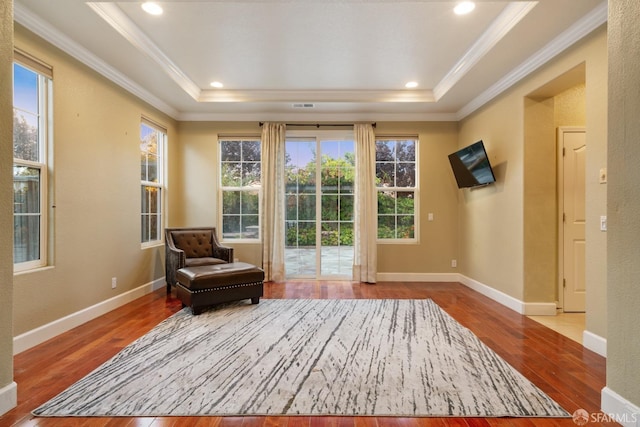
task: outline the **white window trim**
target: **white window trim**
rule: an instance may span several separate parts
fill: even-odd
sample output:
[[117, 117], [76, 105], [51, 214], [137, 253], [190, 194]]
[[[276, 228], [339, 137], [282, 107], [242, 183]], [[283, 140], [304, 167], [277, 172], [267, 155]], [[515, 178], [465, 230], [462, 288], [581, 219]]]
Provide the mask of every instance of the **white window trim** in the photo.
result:
[[419, 137], [415, 135], [393, 136], [386, 136], [376, 135], [376, 141], [395, 140], [406, 140], [410, 139], [415, 141], [416, 145], [415, 150], [415, 187], [386, 187], [384, 188], [376, 187], [376, 198], [379, 191], [395, 191], [404, 192], [413, 191], [414, 195], [414, 238], [377, 238], [377, 244], [410, 245], [420, 244], [420, 178], [419, 174], [420, 170], [420, 163], [419, 159], [420, 143]]
[[[47, 195], [48, 191], [48, 181], [47, 177], [48, 173], [47, 165], [42, 163], [19, 160], [14, 158], [13, 166], [24, 166], [34, 168], [40, 170], [40, 204], [39, 208], [40, 212], [40, 243], [39, 247], [40, 251], [39, 259], [31, 261], [27, 261], [18, 263], [14, 263], [14, 273], [19, 273], [37, 269], [47, 266], [48, 238], [47, 240], [48, 232], [48, 199]], [[31, 214], [24, 214], [18, 216], [28, 216]]]
[[162, 184], [157, 183], [148, 181], [141, 181], [141, 187], [154, 187], [160, 189], [161, 193], [160, 212], [160, 219], [161, 223], [159, 233], [159, 239], [155, 240], [151, 240], [146, 242], [141, 242], [141, 248], [148, 248], [162, 245], [164, 244], [165, 214], [165, 205], [166, 191]]
[[53, 133], [51, 132], [52, 126], [52, 79], [53, 75], [52, 67], [15, 48], [13, 62], [36, 73], [38, 81], [38, 106], [39, 154], [40, 162], [36, 162], [13, 158], [13, 165], [36, 168], [40, 170], [40, 255], [38, 260], [29, 261], [12, 264], [14, 273], [23, 273], [46, 267], [49, 259], [49, 243], [48, 239], [49, 229], [49, 186], [48, 182], [50, 161], [49, 156]]
[[[262, 217], [261, 210], [263, 194], [262, 189], [262, 184], [258, 189], [258, 236], [255, 238], [242, 238], [234, 239], [224, 238], [223, 225], [224, 214], [223, 213], [223, 195], [225, 191], [256, 191], [255, 187], [222, 186], [222, 180], [221, 167], [222, 163], [221, 148], [223, 141], [258, 141], [262, 148], [262, 141], [260, 136], [252, 136], [242, 135], [238, 136], [230, 135], [219, 135], [217, 141], [218, 150], [217, 151], [217, 181], [219, 190], [217, 200], [219, 209], [218, 210], [219, 214], [217, 220], [217, 234], [221, 243], [237, 244], [254, 244], [262, 242], [261, 226], [262, 222]], [[260, 163], [262, 169], [262, 157]]]
[[[166, 175], [167, 167], [167, 154], [168, 135], [165, 127], [142, 115], [140, 125], [143, 124], [157, 131], [162, 135], [162, 140], [158, 143], [162, 146], [157, 148], [160, 158], [158, 165], [158, 175], [160, 178], [160, 182], [156, 182], [141, 180], [140, 187], [154, 187], [160, 189], [161, 193], [160, 206], [160, 227], [158, 239], [145, 242], [141, 242], [141, 248], [144, 249], [164, 245], [165, 241], [164, 232], [167, 221], [167, 195], [168, 193], [166, 184], [168, 180]], [[140, 230], [140, 240], [142, 237], [142, 230]], [[141, 219], [142, 211], [139, 218]]]

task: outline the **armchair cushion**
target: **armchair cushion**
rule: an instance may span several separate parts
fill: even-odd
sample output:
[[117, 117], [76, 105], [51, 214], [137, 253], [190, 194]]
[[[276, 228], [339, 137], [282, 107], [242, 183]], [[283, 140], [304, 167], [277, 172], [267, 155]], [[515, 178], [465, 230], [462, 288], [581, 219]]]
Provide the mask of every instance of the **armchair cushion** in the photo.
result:
[[185, 263], [185, 267], [189, 267], [209, 265], [225, 264], [227, 262], [218, 258], [210, 257], [203, 257], [199, 258], [186, 258]]

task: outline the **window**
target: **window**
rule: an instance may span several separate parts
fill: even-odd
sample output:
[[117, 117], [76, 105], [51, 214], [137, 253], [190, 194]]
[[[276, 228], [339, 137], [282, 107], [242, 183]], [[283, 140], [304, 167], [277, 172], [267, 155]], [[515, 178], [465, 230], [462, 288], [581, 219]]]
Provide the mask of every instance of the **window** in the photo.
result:
[[14, 234], [14, 272], [23, 271], [47, 265], [47, 197], [48, 188], [47, 184], [48, 170], [47, 158], [50, 141], [49, 127], [51, 108], [51, 85], [52, 71], [50, 67], [16, 50], [13, 71], [13, 125], [14, 129], [13, 150]]
[[162, 242], [163, 220], [163, 206], [165, 195], [164, 180], [164, 152], [167, 138], [166, 130], [148, 120], [143, 118], [141, 125], [140, 143], [141, 175], [141, 241], [144, 247]]
[[416, 185], [417, 179], [417, 168], [416, 157], [417, 139], [376, 139], [376, 184], [378, 191], [378, 239], [387, 239], [416, 240], [416, 211], [418, 190]]
[[253, 240], [259, 239], [259, 200], [261, 185], [261, 144], [259, 139], [222, 139], [220, 143], [220, 184], [222, 203], [222, 235], [224, 240], [248, 239]]

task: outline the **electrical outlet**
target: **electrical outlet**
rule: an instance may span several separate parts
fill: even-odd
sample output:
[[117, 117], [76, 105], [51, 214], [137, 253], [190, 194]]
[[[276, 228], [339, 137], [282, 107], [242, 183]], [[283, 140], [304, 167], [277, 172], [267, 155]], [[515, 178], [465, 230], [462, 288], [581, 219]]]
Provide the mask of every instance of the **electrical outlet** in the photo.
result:
[[600, 230], [603, 231], [607, 231], [607, 216], [601, 216], [600, 219]]
[[117, 279], [116, 277], [112, 277], [111, 284], [112, 289], [115, 289], [117, 286]]
[[451, 266], [452, 268], [456, 268], [457, 266], [457, 261], [456, 259], [452, 259], [451, 262]]

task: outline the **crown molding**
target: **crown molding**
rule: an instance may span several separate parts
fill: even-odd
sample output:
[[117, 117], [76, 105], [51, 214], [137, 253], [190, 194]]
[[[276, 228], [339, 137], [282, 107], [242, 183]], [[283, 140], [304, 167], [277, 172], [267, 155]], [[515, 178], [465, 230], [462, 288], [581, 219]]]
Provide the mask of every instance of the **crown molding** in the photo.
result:
[[150, 58], [160, 66], [165, 72], [171, 78], [189, 95], [195, 100], [199, 100], [200, 96], [201, 90], [167, 55], [114, 3], [98, 2], [88, 2], [87, 5], [116, 31], [121, 35], [135, 47]]
[[435, 102], [433, 94], [430, 90], [421, 90], [417, 91], [411, 90], [204, 90], [198, 100], [200, 102], [288, 102], [332, 102], [339, 103], [344, 102], [357, 103], [362, 102], [385, 103], [430, 103]]
[[606, 2], [595, 8], [589, 13], [550, 42], [540, 50], [466, 105], [456, 113], [457, 120], [461, 120], [492, 100], [565, 50], [607, 22], [608, 14], [608, 6]]
[[489, 27], [476, 41], [454, 65], [441, 81], [437, 84], [433, 90], [436, 101], [440, 99], [490, 51], [501, 40], [537, 5], [538, 1], [529, 1], [527, 2], [518, 2], [508, 4], [502, 12], [492, 23]]
[[17, 1], [14, 5], [14, 20], [23, 26], [63, 51], [139, 98], [166, 114], [175, 119], [178, 115], [178, 111], [164, 102], [148, 91], [142, 88], [123, 74], [65, 35], [43, 20]]
[[443, 113], [412, 113], [408, 114], [400, 113], [396, 114], [392, 113], [316, 113], [304, 112], [306, 113], [191, 113], [183, 113], [178, 116], [177, 120], [186, 122], [190, 121], [194, 122], [203, 121], [255, 121], [259, 122], [270, 121], [292, 122], [299, 121], [328, 122], [349, 122], [382, 121], [395, 122], [404, 121], [408, 122], [415, 121], [450, 122], [457, 121], [455, 114]]

